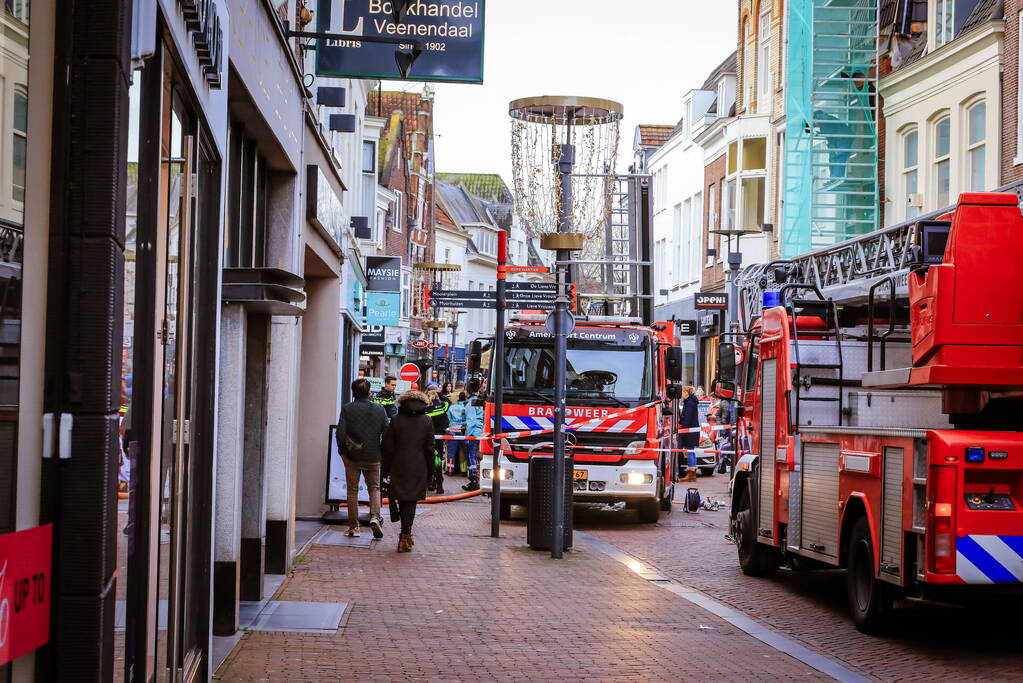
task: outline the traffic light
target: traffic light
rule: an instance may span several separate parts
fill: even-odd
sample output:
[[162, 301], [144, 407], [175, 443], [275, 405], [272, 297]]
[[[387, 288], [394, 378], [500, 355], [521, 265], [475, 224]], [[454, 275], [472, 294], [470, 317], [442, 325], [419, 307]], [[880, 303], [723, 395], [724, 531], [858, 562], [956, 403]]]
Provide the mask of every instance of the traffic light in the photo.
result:
[[410, 362], [418, 368], [420, 372], [420, 378], [424, 379], [432, 376], [429, 372], [434, 363], [430, 360], [415, 360]]

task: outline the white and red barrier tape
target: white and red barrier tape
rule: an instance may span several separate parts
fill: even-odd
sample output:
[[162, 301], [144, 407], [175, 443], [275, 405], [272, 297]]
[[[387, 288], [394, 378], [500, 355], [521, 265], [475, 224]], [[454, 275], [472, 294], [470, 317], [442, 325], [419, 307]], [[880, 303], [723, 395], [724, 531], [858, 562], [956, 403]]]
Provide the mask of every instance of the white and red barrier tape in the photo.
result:
[[[546, 434], [554, 432], [554, 427], [544, 429], [509, 432], [486, 436], [436, 435], [436, 438], [444, 440], [486, 440], [516, 438]], [[661, 401], [654, 401], [649, 403], [608, 414], [580, 422], [574, 422], [565, 426], [565, 431], [574, 431], [589, 424], [594, 424], [614, 419], [652, 407], [661, 403]]]

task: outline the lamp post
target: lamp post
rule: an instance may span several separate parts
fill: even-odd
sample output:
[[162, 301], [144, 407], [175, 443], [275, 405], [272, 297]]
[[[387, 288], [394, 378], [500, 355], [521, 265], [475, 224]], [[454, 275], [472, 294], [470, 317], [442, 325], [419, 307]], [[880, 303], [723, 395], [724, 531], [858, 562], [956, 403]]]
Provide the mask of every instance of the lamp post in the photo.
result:
[[454, 384], [456, 380], [454, 371], [455, 353], [457, 346], [457, 340], [458, 316], [466, 313], [466, 311], [455, 311], [449, 326], [451, 333], [451, 344], [450, 342], [451, 351], [448, 360], [448, 376], [447, 380]]
[[[762, 229], [747, 229], [734, 226], [730, 226], [707, 230], [709, 233], [723, 235], [727, 240], [727, 261], [729, 269], [729, 277], [727, 317], [729, 323], [725, 331], [734, 331], [738, 324], [737, 276], [742, 264], [742, 255], [740, 247], [740, 240], [743, 235], [757, 234], [762, 233]], [[733, 236], [735, 240], [734, 252], [732, 242]]]

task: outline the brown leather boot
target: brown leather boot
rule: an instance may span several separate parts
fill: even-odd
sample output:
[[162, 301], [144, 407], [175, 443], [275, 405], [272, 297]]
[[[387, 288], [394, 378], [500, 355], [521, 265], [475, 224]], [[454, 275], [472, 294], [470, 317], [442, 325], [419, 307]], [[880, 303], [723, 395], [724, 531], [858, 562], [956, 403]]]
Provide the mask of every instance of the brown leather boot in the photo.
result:
[[681, 480], [683, 482], [693, 482], [697, 481], [697, 468], [688, 468], [686, 474]]
[[397, 552], [410, 552], [412, 544], [411, 541], [411, 534], [401, 533], [398, 540]]

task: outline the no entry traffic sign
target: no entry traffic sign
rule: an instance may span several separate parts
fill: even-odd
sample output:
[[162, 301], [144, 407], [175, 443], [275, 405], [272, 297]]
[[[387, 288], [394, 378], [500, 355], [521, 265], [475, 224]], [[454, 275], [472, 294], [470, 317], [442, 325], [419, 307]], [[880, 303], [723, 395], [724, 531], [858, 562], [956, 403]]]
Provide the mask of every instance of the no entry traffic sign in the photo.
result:
[[407, 363], [402, 365], [399, 371], [399, 375], [400, 379], [410, 382], [416, 382], [420, 376], [419, 368], [414, 363]]

